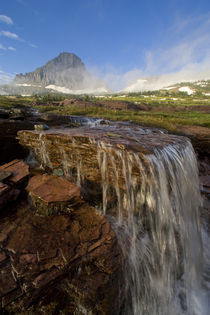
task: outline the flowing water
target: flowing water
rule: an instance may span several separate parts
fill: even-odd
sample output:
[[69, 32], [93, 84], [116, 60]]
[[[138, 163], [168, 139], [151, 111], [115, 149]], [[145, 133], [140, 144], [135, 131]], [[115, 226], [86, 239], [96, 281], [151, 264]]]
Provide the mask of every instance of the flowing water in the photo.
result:
[[[199, 215], [198, 211], [201, 201], [200, 197], [197, 164], [195, 154], [190, 142], [186, 141], [185, 147], [181, 151], [178, 146], [168, 146], [161, 150], [155, 150], [154, 154], [146, 156], [140, 159], [137, 154], [119, 150], [117, 153], [121, 160], [122, 170], [126, 189], [124, 193], [120, 192], [118, 183], [119, 171], [115, 166], [115, 159], [108, 146], [100, 143], [98, 147], [99, 165], [101, 170], [103, 194], [103, 212], [107, 211], [107, 199], [109, 192], [109, 182], [106, 170], [110, 160], [112, 164], [116, 180], [115, 187], [118, 203], [117, 207], [118, 217], [110, 217], [126, 260], [124, 272], [125, 286], [121, 293], [121, 298], [125, 297], [125, 304], [120, 314], [151, 315], [183, 314], [194, 315], [207, 315], [207, 298], [202, 282], [203, 260]], [[141, 181], [140, 188], [132, 172], [132, 168], [138, 168]]]

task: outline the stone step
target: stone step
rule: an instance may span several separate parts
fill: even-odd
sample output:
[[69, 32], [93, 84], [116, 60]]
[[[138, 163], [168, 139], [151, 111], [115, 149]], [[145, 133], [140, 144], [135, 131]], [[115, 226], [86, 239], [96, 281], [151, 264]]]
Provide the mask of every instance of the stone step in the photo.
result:
[[70, 182], [66, 179], [58, 176], [43, 174], [45, 175], [38, 175], [34, 176], [30, 179], [26, 189], [28, 191], [31, 198], [32, 204], [35, 209], [39, 214], [46, 215], [50, 215], [62, 212], [70, 212], [72, 207], [83, 203], [83, 199], [81, 195], [79, 187], [74, 184]]

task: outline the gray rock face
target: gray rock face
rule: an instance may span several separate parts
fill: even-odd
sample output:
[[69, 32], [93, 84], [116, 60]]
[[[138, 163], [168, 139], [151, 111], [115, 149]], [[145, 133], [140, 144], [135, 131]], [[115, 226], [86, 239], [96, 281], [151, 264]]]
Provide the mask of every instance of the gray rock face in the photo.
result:
[[46, 63], [45, 65], [36, 69], [35, 71], [24, 74], [19, 74], [15, 76], [14, 83], [17, 84], [26, 84], [46, 86], [51, 85], [64, 86], [71, 89], [80, 89], [84, 88], [86, 83], [87, 79], [91, 79], [92, 77], [87, 71], [83, 63], [79, 57], [72, 53], [62, 52], [55, 58]]

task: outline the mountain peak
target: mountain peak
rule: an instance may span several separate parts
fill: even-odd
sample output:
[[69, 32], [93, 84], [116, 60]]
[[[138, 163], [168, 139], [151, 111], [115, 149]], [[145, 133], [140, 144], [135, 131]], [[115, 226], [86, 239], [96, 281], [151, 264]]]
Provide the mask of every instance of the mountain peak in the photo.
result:
[[17, 74], [13, 82], [13, 86], [16, 86], [19, 91], [23, 89], [29, 91], [23, 93], [28, 95], [32, 93], [31, 90], [42, 90], [55, 91], [63, 93], [82, 94], [87, 93], [94, 94], [95, 90], [97, 94], [102, 92], [104, 93], [108, 92], [105, 83], [96, 77], [90, 74], [86, 69], [84, 64], [80, 58], [73, 53], [65, 52], [61, 52], [59, 55], [49, 61], [44, 65], [36, 69], [35, 71], [24, 74]]
[[14, 80], [15, 83], [36, 84], [42, 84], [40, 85], [45, 86], [53, 84], [63, 85], [67, 87], [74, 87], [75, 82], [77, 86], [82, 81], [82, 77], [86, 76], [87, 72], [83, 63], [79, 57], [72, 53], [63, 52], [53, 59], [49, 61], [44, 65], [36, 69], [35, 71], [24, 74], [17, 74]]
[[84, 67], [84, 65], [80, 58], [76, 55], [74, 53], [62, 52], [56, 57], [48, 62], [47, 62], [45, 66], [49, 65], [50, 64], [54, 65], [59, 64], [64, 66], [68, 68], [71, 67]]

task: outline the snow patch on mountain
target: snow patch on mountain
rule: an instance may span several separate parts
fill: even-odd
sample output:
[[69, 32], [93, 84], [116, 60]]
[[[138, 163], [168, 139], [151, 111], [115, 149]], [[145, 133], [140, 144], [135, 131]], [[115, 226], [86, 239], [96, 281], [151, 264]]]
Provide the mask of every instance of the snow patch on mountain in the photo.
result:
[[182, 86], [184, 87], [180, 87], [178, 90], [181, 92], [185, 92], [189, 95], [191, 95], [195, 92], [187, 86]]

